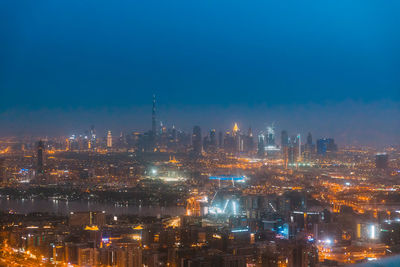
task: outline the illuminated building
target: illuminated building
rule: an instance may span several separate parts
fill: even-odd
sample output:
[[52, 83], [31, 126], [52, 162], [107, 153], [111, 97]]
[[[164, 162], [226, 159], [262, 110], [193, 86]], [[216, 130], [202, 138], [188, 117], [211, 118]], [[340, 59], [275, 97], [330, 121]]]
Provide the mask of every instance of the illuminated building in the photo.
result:
[[69, 216], [69, 225], [72, 226], [89, 227], [86, 229], [91, 230], [89, 229], [95, 230], [97, 226], [98, 227], [104, 226], [106, 223], [106, 216], [105, 212], [95, 212], [90, 211], [86, 212], [71, 212]]
[[112, 147], [112, 136], [111, 131], [108, 131], [107, 138], [107, 147], [110, 148]]
[[88, 148], [94, 150], [96, 148], [96, 144], [97, 140], [96, 133], [94, 126], [94, 125], [91, 126], [90, 135], [90, 139], [88, 144]]
[[273, 124], [270, 126], [268, 126], [266, 132], [262, 132], [259, 134], [258, 141], [258, 156], [261, 157], [265, 156], [265, 152], [269, 158], [277, 156], [277, 154], [280, 150], [277, 146], [275, 142], [275, 129]]
[[375, 156], [375, 167], [378, 169], [387, 169], [388, 167], [388, 155], [385, 153], [377, 153]]
[[297, 136], [298, 153], [298, 158], [301, 162], [301, 151], [302, 153], [301, 148], [301, 136], [299, 133]]
[[275, 128], [273, 124], [272, 125], [267, 127], [267, 134], [266, 138], [267, 140], [266, 145], [269, 147], [274, 147], [276, 146], [275, 141]]

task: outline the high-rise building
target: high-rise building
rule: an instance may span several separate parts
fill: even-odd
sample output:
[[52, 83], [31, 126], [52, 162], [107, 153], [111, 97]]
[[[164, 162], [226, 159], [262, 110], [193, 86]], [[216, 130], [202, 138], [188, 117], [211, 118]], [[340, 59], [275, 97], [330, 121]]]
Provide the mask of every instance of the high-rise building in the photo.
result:
[[312, 136], [310, 132], [309, 132], [307, 136], [307, 143], [305, 144], [309, 145], [312, 145]]
[[387, 169], [388, 167], [388, 154], [384, 153], [377, 153], [375, 156], [375, 165], [377, 169]]
[[274, 147], [276, 146], [275, 141], [275, 128], [273, 124], [272, 125], [267, 127], [266, 144], [269, 147]]
[[258, 149], [257, 151], [258, 157], [263, 158], [265, 155], [265, 150], [264, 135], [262, 134], [261, 133], [258, 137]]
[[289, 141], [288, 134], [286, 130], [283, 130], [281, 133], [281, 147], [287, 147], [289, 143]]
[[38, 143], [37, 150], [37, 161], [36, 178], [36, 182], [40, 184], [42, 184], [46, 183], [45, 169], [44, 166], [44, 160], [45, 146], [43, 141], [41, 139]]
[[201, 155], [202, 151], [202, 141], [201, 128], [198, 126], [194, 126], [193, 128], [192, 141], [193, 151], [195, 155]]
[[210, 143], [215, 149], [217, 146], [217, 144], [216, 131], [217, 130], [213, 129], [210, 132]]
[[304, 148], [304, 152], [303, 154], [305, 159], [309, 160], [310, 158], [311, 160], [311, 155], [314, 153], [315, 147], [313, 143], [312, 142], [312, 137], [311, 133], [308, 133], [307, 138], [306, 144], [305, 144]]
[[298, 158], [301, 162], [301, 156], [302, 152], [301, 148], [302, 148], [301, 140], [301, 136], [299, 133], [297, 136], [297, 143], [298, 149], [297, 147], [298, 151], [297, 150], [298, 154]]
[[337, 150], [337, 146], [335, 143], [333, 138], [321, 138], [323, 139], [318, 139], [316, 145], [317, 143], [317, 154], [320, 155], [324, 156], [328, 153], [336, 152]]
[[96, 136], [96, 132], [94, 126], [94, 125], [91, 126], [90, 135], [90, 139], [88, 143], [88, 147], [89, 149], [93, 149], [93, 151], [96, 147], [96, 141], [97, 143]]
[[285, 168], [286, 167], [288, 166], [289, 154], [288, 155], [289, 151], [288, 149], [289, 143], [289, 139], [288, 134], [286, 130], [282, 130], [281, 135], [281, 150], [284, 163]]
[[218, 146], [221, 150], [224, 146], [223, 141], [223, 133], [220, 131], [218, 135]]
[[152, 134], [155, 135], [156, 135], [157, 131], [156, 126], [156, 98], [155, 94], [153, 94], [152, 111]]
[[43, 174], [44, 172], [44, 143], [41, 139], [38, 143], [37, 150], [37, 173], [39, 174]]
[[112, 147], [112, 136], [111, 131], [108, 131], [107, 136], [107, 147], [110, 148]]

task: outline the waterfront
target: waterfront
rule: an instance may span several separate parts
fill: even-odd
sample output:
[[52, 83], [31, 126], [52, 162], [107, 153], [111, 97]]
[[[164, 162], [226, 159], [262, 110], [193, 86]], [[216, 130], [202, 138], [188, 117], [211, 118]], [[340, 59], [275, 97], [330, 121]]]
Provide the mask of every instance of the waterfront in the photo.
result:
[[178, 206], [169, 206], [165, 207], [155, 206], [120, 205], [112, 203], [106, 203], [83, 200], [69, 201], [64, 200], [42, 199], [12, 199], [0, 198], [0, 211], [12, 211], [16, 213], [20, 213], [25, 214], [33, 212], [45, 212], [66, 215], [71, 212], [84, 211], [104, 211], [109, 214], [119, 215], [124, 214], [144, 216], [177, 216], [185, 213], [185, 208]]

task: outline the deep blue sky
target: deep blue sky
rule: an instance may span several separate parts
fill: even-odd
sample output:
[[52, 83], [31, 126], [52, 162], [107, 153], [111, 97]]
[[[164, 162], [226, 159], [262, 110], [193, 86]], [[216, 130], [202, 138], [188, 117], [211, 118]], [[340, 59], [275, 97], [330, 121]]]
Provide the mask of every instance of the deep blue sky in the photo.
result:
[[400, 1], [394, 1], [186, 1], [0, 1], [0, 111], [1, 135], [34, 133], [43, 135], [62, 134], [85, 129], [94, 123], [101, 131], [142, 130], [150, 128], [151, 94], [155, 92], [159, 100], [160, 117], [165, 123], [189, 130], [193, 124], [200, 124], [204, 129], [213, 127], [223, 130], [237, 120], [244, 128], [251, 125], [257, 130], [274, 121], [279, 129], [286, 128], [293, 132], [314, 132], [316, 136], [331, 135], [345, 143], [391, 143], [399, 141], [400, 65]]

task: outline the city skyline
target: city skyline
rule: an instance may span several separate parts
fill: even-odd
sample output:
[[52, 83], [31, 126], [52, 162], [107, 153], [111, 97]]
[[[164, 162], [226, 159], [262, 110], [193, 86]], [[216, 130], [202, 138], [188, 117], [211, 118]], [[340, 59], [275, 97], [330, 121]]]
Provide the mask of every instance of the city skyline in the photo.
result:
[[398, 33], [400, 2], [395, 0], [281, 1], [107, 1], [103, 0], [65, 1], [0, 1], [0, 266], [216, 267], [223, 266], [250, 267], [308, 267], [400, 265], [400, 37]]
[[[203, 111], [203, 118], [195, 120], [182, 120], [179, 114], [186, 111], [167, 109], [162, 99], [157, 98], [157, 108], [156, 123], [158, 128], [161, 123], [168, 128], [175, 127], [186, 132], [191, 132], [192, 126], [199, 125], [205, 134], [212, 129], [224, 132], [231, 129], [237, 122], [243, 130], [251, 127], [256, 134], [265, 130], [268, 125], [274, 123], [279, 131], [286, 130], [294, 134], [300, 133], [304, 140], [306, 135], [311, 132], [317, 137], [323, 137], [332, 136], [339, 141], [340, 145], [368, 145], [379, 148], [398, 143], [398, 126], [396, 113], [389, 113], [388, 103], [375, 104], [363, 111], [354, 101], [339, 105], [335, 108], [331, 108], [314, 105], [310, 108], [292, 108], [291, 115], [281, 116], [282, 107], [264, 112], [272, 118], [264, 117], [264, 113], [253, 110], [250, 116], [238, 108], [216, 109]], [[82, 113], [73, 110], [71, 114], [79, 114], [80, 120], [73, 116], [63, 115], [58, 115], [58, 119], [50, 124], [37, 122], [31, 117], [26, 121], [25, 130], [18, 130], [15, 126], [2, 131], [2, 136], [25, 136], [48, 137], [67, 136], [74, 134], [83, 134], [91, 125], [95, 126], [100, 137], [106, 137], [109, 130], [118, 135], [121, 133], [128, 134], [132, 132], [145, 132], [153, 128], [152, 104], [147, 107], [141, 108], [137, 116], [133, 118], [128, 109], [121, 112], [106, 112], [100, 115], [101, 111]], [[350, 106], [357, 107], [357, 111], [350, 117], [339, 113]], [[386, 123], [380, 119], [385, 116], [393, 116], [393, 123]], [[38, 116], [45, 121], [48, 115], [47, 111]], [[316, 111], [319, 107], [324, 110]], [[35, 124], [30, 127], [29, 122]], [[367, 116], [368, 120], [361, 118]], [[19, 118], [25, 120], [26, 116]], [[36, 125], [36, 129], [31, 127]], [[149, 94], [149, 103], [151, 99]]]
[[[283, 6], [272, 3], [256, 2], [245, 7], [231, 2], [227, 9], [222, 2], [212, 7], [200, 2], [195, 8], [185, 3], [164, 3], [154, 6], [144, 3], [110, 6], [98, 0], [77, 8], [66, 3], [28, 4], [22, 8], [11, 2], [2, 3], [0, 16], [8, 27], [0, 27], [0, 32], [8, 41], [0, 43], [2, 61], [0, 65], [0, 97], [4, 100], [0, 107], [0, 123], [3, 127], [2, 135], [61, 135], [95, 124], [100, 129], [116, 131], [147, 130], [151, 94], [156, 94], [159, 100], [160, 119], [169, 125], [174, 124], [188, 131], [193, 125], [224, 130], [235, 121], [244, 126], [262, 130], [266, 123], [275, 122], [284, 129], [306, 133], [310, 131], [322, 136], [333, 135], [342, 143], [382, 146], [399, 142], [400, 95], [398, 74], [400, 57], [397, 47], [400, 43], [398, 36], [392, 33], [400, 21], [393, 7], [399, 4], [393, 1], [378, 4], [361, 1], [317, 4], [295, 3]], [[72, 17], [81, 18], [71, 22]], [[96, 12], [87, 12], [95, 7]]]

